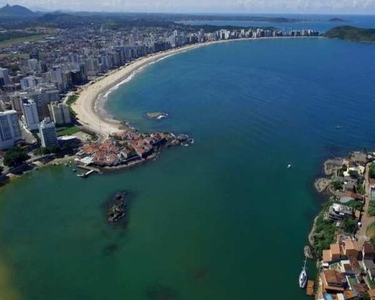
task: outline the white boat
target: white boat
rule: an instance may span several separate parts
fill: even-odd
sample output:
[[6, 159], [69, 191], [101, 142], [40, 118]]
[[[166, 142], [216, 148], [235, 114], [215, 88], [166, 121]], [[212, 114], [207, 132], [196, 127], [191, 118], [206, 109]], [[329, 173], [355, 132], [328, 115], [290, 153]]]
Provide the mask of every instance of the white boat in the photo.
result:
[[291, 163], [290, 165], [289, 163], [287, 167], [288, 169], [292, 167]]
[[299, 276], [299, 284], [300, 288], [304, 289], [306, 285], [308, 277], [307, 278], [306, 265], [306, 258], [304, 264], [304, 265], [301, 272]]

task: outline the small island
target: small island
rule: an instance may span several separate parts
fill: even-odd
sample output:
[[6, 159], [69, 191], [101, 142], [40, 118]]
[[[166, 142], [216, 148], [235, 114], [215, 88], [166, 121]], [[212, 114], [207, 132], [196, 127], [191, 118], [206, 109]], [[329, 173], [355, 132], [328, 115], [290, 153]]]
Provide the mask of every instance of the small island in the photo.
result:
[[148, 112], [145, 114], [146, 118], [151, 119], [156, 119], [158, 120], [169, 117], [167, 113], [159, 112]]
[[126, 196], [125, 192], [118, 192], [111, 198], [111, 203], [108, 209], [107, 214], [107, 218], [108, 222], [112, 223], [116, 223], [125, 217], [126, 217], [127, 209], [127, 204], [125, 196]]
[[332, 18], [327, 21], [329, 22], [346, 22], [346, 21], [340, 18], [334, 17], [336, 18]]
[[338, 39], [354, 41], [365, 42], [371, 42], [371, 43], [375, 42], [375, 29], [365, 28], [361, 28], [350, 26], [339, 26], [331, 29], [327, 31], [324, 35], [326, 37], [333, 39]]

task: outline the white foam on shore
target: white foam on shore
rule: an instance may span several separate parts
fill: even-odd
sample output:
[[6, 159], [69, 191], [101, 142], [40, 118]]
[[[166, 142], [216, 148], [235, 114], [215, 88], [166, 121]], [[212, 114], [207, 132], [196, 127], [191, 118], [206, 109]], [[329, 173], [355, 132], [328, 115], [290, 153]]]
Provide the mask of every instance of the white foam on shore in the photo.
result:
[[121, 86], [129, 82], [134, 78], [136, 74], [140, 72], [149, 66], [175, 55], [179, 53], [183, 53], [187, 51], [188, 50], [185, 50], [177, 53], [173, 53], [162, 57], [154, 61], [152, 61], [146, 64], [141, 66], [137, 69], [132, 72], [131, 74], [121, 81], [112, 87], [106, 92], [104, 94], [100, 93], [97, 98], [94, 105], [94, 109], [97, 114], [104, 119], [115, 123], [122, 123], [118, 120], [114, 119], [114, 117], [105, 109], [105, 105], [108, 100], [111, 93], [117, 90]]

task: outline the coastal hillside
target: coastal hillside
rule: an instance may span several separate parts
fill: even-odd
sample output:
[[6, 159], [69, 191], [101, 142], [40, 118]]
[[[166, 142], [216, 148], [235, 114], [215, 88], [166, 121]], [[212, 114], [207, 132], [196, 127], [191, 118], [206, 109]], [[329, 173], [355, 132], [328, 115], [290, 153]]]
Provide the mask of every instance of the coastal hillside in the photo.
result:
[[357, 28], [358, 27], [348, 26], [339, 26], [331, 29], [324, 34], [326, 37], [330, 38], [334, 38], [346, 40], [365, 42], [375, 42], [375, 29]]

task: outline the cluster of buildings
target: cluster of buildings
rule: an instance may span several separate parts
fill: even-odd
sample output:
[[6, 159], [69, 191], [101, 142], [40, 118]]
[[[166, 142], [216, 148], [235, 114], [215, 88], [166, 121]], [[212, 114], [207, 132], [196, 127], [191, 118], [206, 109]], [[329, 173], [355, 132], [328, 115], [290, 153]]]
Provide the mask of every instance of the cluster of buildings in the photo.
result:
[[126, 132], [119, 136], [114, 137], [106, 140], [102, 143], [95, 142], [83, 145], [82, 150], [76, 155], [80, 157], [79, 162], [85, 165], [92, 165], [102, 167], [112, 167], [120, 165], [126, 165], [132, 162], [143, 160], [151, 156], [159, 149], [159, 147], [172, 140], [174, 140], [174, 136], [169, 133], [142, 134], [135, 132]]
[[[4, 112], [0, 112], [0, 150], [6, 150], [12, 148], [16, 144], [24, 139], [20, 124], [19, 118], [17, 112], [13, 110], [9, 110]], [[27, 107], [30, 108], [30, 115], [26, 115], [27, 120], [32, 127], [33, 125], [32, 130], [36, 130], [38, 132], [41, 142], [41, 146], [45, 148], [49, 148], [55, 145], [56, 146], [58, 145], [58, 141], [55, 123], [48, 118], [44, 118], [40, 123], [39, 120], [33, 119], [33, 111], [32, 107]]]
[[[331, 224], [334, 233], [331, 240], [335, 241], [327, 249], [323, 249], [319, 273], [319, 287], [315, 294], [317, 299], [329, 300], [334, 299], [375, 299], [375, 252], [373, 240], [367, 241], [368, 233], [361, 223], [370, 224], [368, 209], [364, 202], [373, 200], [365, 197], [368, 180], [368, 175], [365, 168], [375, 160], [375, 153], [363, 152], [352, 152], [348, 158], [337, 160], [332, 167], [331, 185], [329, 189], [333, 202], [324, 213], [323, 218], [327, 224]], [[344, 225], [349, 219], [354, 226], [350, 233]], [[318, 237], [322, 234], [328, 235], [328, 232], [315, 232], [314, 236]], [[375, 192], [375, 188], [371, 188], [370, 193]]]
[[0, 150], [6, 150], [13, 147], [18, 141], [22, 141], [27, 132], [39, 132], [42, 147], [48, 148], [54, 143], [44, 142], [46, 140], [41, 133], [44, 132], [44, 128], [53, 128], [55, 137], [56, 139], [56, 125], [60, 126], [72, 124], [72, 119], [71, 114], [68, 106], [58, 101], [53, 101], [47, 104], [48, 114], [40, 113], [36, 101], [32, 99], [22, 98], [24, 99], [20, 99], [20, 111], [13, 109], [0, 112], [0, 117], [3, 121], [0, 124], [0, 132], [4, 133], [0, 137]]
[[375, 285], [374, 281], [375, 277], [375, 250], [373, 246], [370, 242], [365, 242], [362, 247], [358, 242], [347, 236], [339, 236], [337, 243], [331, 244], [329, 249], [323, 251], [322, 267], [319, 276], [319, 282], [321, 287], [320, 294], [320, 299], [349, 299], [375, 299]]

